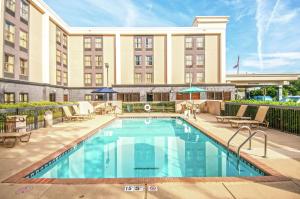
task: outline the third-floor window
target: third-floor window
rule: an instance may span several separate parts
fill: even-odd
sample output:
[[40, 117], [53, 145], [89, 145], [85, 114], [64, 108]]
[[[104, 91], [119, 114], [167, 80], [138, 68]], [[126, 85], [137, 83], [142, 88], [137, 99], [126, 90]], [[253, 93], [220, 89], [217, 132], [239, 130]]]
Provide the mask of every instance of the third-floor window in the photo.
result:
[[20, 5], [20, 17], [26, 21], [28, 21], [29, 15], [29, 7], [27, 3], [25, 1], [21, 0]]
[[153, 62], [153, 56], [146, 56], [146, 65], [148, 66], [152, 66]]
[[136, 49], [141, 49], [142, 47], [142, 38], [140, 37], [135, 37], [134, 42], [134, 44]]
[[148, 37], [146, 37], [145, 40], [145, 45], [146, 49], [152, 49], [153, 45], [153, 39]]
[[135, 55], [135, 64], [136, 66], [140, 66], [142, 63], [142, 56], [140, 55]]
[[20, 45], [19, 43], [20, 47], [27, 49], [28, 47], [28, 33], [24, 31], [20, 30], [20, 37], [19, 35], [20, 39]]
[[192, 42], [192, 37], [186, 37], [185, 40], [185, 48], [187, 49], [191, 49], [193, 47]]
[[102, 49], [102, 38], [101, 37], [97, 37], [96, 39], [95, 37], [95, 49]]
[[12, 24], [8, 22], [5, 22], [5, 28], [4, 33], [5, 31], [4, 36], [5, 40], [9, 42], [14, 43], [15, 39], [15, 26]]
[[84, 41], [84, 48], [87, 49], [91, 49], [92, 45], [91, 40], [91, 38], [85, 38]]
[[196, 46], [199, 50], [200, 49], [204, 48], [204, 38], [202, 35], [201, 37], [197, 37], [196, 40]]
[[10, 11], [15, 12], [15, 4], [16, 4], [15, 0], [6, 0], [6, 9], [7, 7]]

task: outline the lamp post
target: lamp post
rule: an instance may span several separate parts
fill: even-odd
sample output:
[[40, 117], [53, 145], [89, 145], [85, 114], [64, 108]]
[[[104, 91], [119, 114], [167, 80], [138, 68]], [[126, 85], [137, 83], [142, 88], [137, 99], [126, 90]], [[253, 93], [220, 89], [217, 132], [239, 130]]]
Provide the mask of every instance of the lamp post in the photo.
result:
[[[109, 64], [107, 63], [105, 63], [106, 72], [107, 78], [107, 89], [108, 87], [108, 78], [109, 78], [108, 74]], [[109, 93], [107, 93], [107, 102], [109, 99]]]

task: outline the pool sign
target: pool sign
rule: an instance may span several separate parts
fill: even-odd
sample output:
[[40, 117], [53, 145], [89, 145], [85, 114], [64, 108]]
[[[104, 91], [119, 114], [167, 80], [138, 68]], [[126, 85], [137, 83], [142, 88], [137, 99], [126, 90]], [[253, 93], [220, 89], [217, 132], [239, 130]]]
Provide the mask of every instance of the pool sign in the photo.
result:
[[[145, 191], [145, 186], [143, 185], [128, 185], [124, 187], [124, 191], [129, 192], [144, 191]], [[147, 187], [147, 191], [151, 192], [158, 191], [158, 187], [154, 185], [150, 185], [148, 186]]]

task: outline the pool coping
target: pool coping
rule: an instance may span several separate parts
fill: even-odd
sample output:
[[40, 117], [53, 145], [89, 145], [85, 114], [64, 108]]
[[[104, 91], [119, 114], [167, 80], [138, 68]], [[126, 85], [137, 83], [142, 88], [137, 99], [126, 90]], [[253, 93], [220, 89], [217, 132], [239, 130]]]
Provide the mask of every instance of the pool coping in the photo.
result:
[[[226, 147], [225, 141], [212, 134], [209, 130], [205, 129], [199, 125], [190, 121], [186, 119], [180, 115], [168, 116], [127, 116], [121, 115], [104, 123], [88, 133], [77, 139], [73, 141], [69, 144], [45, 157], [13, 175], [2, 181], [2, 183], [31, 184], [103, 184], [148, 184], [155, 183], [178, 182], [188, 182], [192, 183], [197, 182], [262, 182], [270, 182], [289, 181], [290, 179], [263, 163], [244, 152], [241, 152], [241, 157], [268, 175], [266, 176], [258, 176], [236, 177], [170, 177], [148, 178], [76, 178], [70, 179], [48, 178], [26, 178], [26, 176], [60, 155], [70, 149], [97, 133], [100, 129], [110, 124], [119, 118], [170, 118], [175, 117], [180, 118], [187, 122], [191, 125], [199, 130], [207, 136], [225, 147]], [[230, 146], [229, 150], [234, 153], [234, 147]]]

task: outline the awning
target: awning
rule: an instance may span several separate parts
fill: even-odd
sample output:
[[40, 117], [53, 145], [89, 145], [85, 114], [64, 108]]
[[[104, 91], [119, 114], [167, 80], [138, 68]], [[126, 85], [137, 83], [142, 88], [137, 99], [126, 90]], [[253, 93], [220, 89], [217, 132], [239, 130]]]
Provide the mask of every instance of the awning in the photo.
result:
[[95, 90], [91, 92], [93, 93], [118, 93], [111, 88], [104, 87], [102, 88], [98, 88]]
[[201, 88], [195, 87], [189, 87], [191, 88], [184, 89], [178, 92], [181, 93], [193, 93], [206, 92], [206, 90]]

